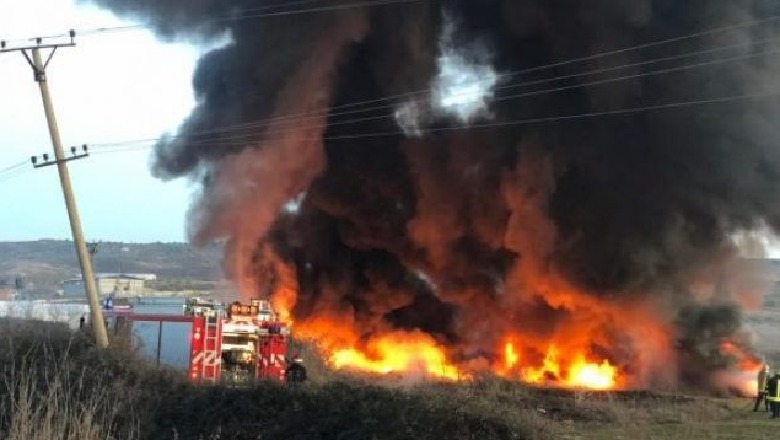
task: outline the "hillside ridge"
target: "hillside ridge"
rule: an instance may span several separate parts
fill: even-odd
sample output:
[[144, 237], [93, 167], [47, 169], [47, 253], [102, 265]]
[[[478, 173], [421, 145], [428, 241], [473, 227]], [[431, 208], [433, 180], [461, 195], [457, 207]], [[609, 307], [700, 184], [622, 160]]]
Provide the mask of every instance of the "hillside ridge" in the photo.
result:
[[[99, 273], [153, 273], [162, 279], [186, 279], [214, 281], [222, 278], [221, 255], [222, 247], [216, 244], [199, 248], [187, 243], [171, 242], [135, 243], [133, 242], [98, 242], [97, 252], [93, 260], [95, 271]], [[27, 282], [32, 283], [39, 288], [51, 288], [66, 279], [78, 276], [80, 271], [73, 242], [69, 240], [59, 240], [44, 239], [35, 241], [0, 241], [0, 281], [12, 282], [17, 277], [21, 277]]]

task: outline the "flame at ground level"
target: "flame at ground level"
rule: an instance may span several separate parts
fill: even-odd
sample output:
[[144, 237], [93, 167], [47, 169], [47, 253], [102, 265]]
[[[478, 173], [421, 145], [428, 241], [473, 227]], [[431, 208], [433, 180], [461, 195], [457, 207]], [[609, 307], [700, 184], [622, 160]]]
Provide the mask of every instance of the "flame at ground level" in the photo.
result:
[[554, 345], [549, 346], [541, 366], [522, 365], [514, 343], [508, 341], [504, 346], [504, 366], [497, 372], [500, 376], [518, 379], [522, 381], [536, 384], [551, 385], [574, 388], [583, 388], [605, 390], [619, 388], [618, 369], [610, 364], [607, 359], [600, 362], [589, 362], [582, 353], [576, 353], [570, 362], [563, 361], [558, 348]]
[[431, 336], [420, 332], [411, 332], [393, 331], [382, 334], [361, 342], [356, 334], [347, 326], [334, 319], [320, 318], [298, 322], [295, 328], [295, 333], [297, 337], [314, 341], [325, 356], [328, 364], [335, 369], [367, 372], [378, 374], [401, 373], [410, 373], [453, 381], [467, 378], [457, 367], [448, 361], [445, 351]]
[[738, 361], [732, 370], [727, 372], [723, 372], [717, 377], [717, 381], [724, 387], [728, 388], [744, 397], [751, 397], [757, 395], [758, 391], [758, 372], [763, 369], [764, 364], [758, 357], [732, 342], [732, 341], [725, 340], [720, 342], [719, 349], [720, 352]]
[[320, 318], [296, 323], [296, 334], [300, 337], [313, 340], [324, 353], [330, 366], [337, 370], [366, 372], [376, 374], [403, 373], [450, 381], [468, 380], [476, 373], [489, 372], [505, 378], [545, 386], [607, 390], [620, 388], [622, 384], [618, 369], [607, 360], [590, 361], [584, 353], [575, 353], [570, 356], [561, 356], [559, 349], [554, 344], [549, 347], [541, 365], [524, 364], [520, 354], [515, 349], [515, 343], [506, 343], [498, 352], [503, 354], [503, 359], [498, 359], [476, 368], [461, 367], [448, 358], [446, 348], [429, 335], [419, 332], [392, 331], [360, 341], [348, 326], [341, 325], [336, 320]]
[[[481, 345], [479, 355], [467, 357], [457, 344], [447, 345], [425, 332], [375, 328], [359, 333], [360, 327], [347, 316], [338, 317], [331, 314], [323, 314], [296, 320], [293, 331], [296, 338], [313, 341], [328, 365], [335, 370], [420, 377], [451, 381], [469, 380], [486, 374], [545, 387], [599, 390], [618, 390], [646, 386], [642, 368], [661, 368], [653, 371], [669, 371], [676, 368], [673, 357], [659, 356], [672, 342], [662, 322], [625, 311], [623, 320], [619, 321], [620, 328], [626, 328], [623, 323], [630, 321], [633, 329], [642, 333], [636, 339], [639, 343], [630, 357], [607, 358], [597, 353], [618, 352], [619, 348], [611, 345], [611, 340], [600, 334], [601, 325], [587, 325], [591, 321], [597, 324], [604, 321], [589, 317], [558, 328], [558, 332], [542, 337], [514, 333], [490, 340], [501, 343]], [[755, 375], [762, 362], [738, 342], [724, 339], [717, 347], [721, 355], [731, 359], [731, 365], [713, 374], [711, 385], [718, 389], [736, 391], [743, 395], [754, 395], [756, 391]]]
[[601, 364], [585, 363], [580, 363], [572, 365], [570, 369], [570, 373], [568, 379], [568, 383], [573, 386], [586, 388], [599, 389], [611, 389], [616, 387], [616, 378], [617, 370], [605, 359]]
[[437, 346], [429, 336], [421, 334], [415, 334], [394, 333], [371, 340], [363, 353], [355, 348], [339, 349], [332, 353], [329, 360], [335, 369], [355, 369], [375, 373], [411, 372], [422, 373], [428, 376], [451, 380], [457, 380], [465, 378], [458, 368], [448, 362], [443, 349]]
[[[553, 320], [550, 324], [519, 319], [509, 310], [505, 314], [497, 310], [494, 320], [468, 321], [468, 313], [460, 324], [475, 331], [458, 333], [458, 340], [443, 340], [425, 332], [400, 330], [381, 320], [360, 318], [354, 311], [327, 304], [319, 304], [298, 316], [294, 313], [298, 297], [294, 283], [282, 283], [271, 298], [281, 318], [293, 323], [294, 337], [313, 341], [332, 369], [379, 374], [399, 374], [453, 381], [467, 380], [487, 374], [542, 386], [599, 390], [614, 390], [647, 386], [651, 380], [672, 381], [676, 372], [675, 325], [657, 313], [656, 306], [645, 301], [611, 302], [581, 292], [556, 278], [543, 278], [531, 283]], [[721, 355], [732, 358], [736, 365], [725, 368], [731, 372], [757, 371], [757, 359], [743, 343], [725, 339], [717, 348]], [[751, 388], [741, 374], [738, 389]]]

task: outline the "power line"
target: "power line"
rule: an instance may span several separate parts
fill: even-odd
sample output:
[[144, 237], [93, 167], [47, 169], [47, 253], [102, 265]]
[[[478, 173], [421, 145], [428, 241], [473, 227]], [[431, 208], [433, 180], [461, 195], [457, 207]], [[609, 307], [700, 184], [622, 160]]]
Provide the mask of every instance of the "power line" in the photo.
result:
[[[728, 31], [773, 22], [780, 21], [780, 14], [762, 19], [739, 24], [721, 27], [676, 37], [654, 41], [637, 45], [567, 60], [550, 63], [530, 68], [501, 73], [497, 75], [498, 79], [518, 76], [587, 61], [592, 61], [598, 59], [620, 54], [664, 45]], [[343, 104], [330, 108], [329, 110], [348, 108], [412, 97], [429, 93], [431, 88], [418, 90], [374, 99]], [[273, 118], [272, 120], [294, 119], [298, 116], [313, 115], [321, 116], [323, 112], [306, 112]]]
[[[495, 87], [494, 90], [498, 90], [524, 87], [577, 78], [655, 64], [683, 59], [701, 55], [714, 53], [737, 48], [753, 46], [776, 40], [772, 39], [756, 43], [744, 43], [698, 51], [679, 55], [665, 57], [634, 63], [604, 68], [583, 72]], [[760, 55], [777, 53], [777, 51], [767, 51], [744, 56], [729, 58], [694, 64], [684, 65], [672, 68], [631, 75], [557, 88], [529, 92], [517, 95], [501, 96], [493, 98], [493, 102], [545, 94], [553, 92], [579, 88], [643, 77], [708, 66], [726, 62], [736, 61]], [[248, 127], [268, 128], [263, 134], [274, 133], [280, 131], [276, 126], [283, 125], [299, 124], [304, 118], [297, 120], [283, 121], [274, 125], [259, 123]], [[343, 125], [389, 118], [393, 115], [382, 115], [378, 116], [368, 117], [331, 122], [329, 126]], [[217, 128], [213, 130], [209, 130], [187, 134], [187, 136], [199, 136], [208, 132], [224, 132], [233, 130]], [[391, 106], [385, 105], [361, 110], [360, 112], [365, 112], [390, 108]], [[330, 113], [326, 116], [330, 117], [357, 113], [359, 111]], [[454, 96], [469, 95], [467, 91]], [[300, 129], [300, 125], [295, 125], [292, 129]], [[311, 117], [306, 119], [315, 119]]]
[[0, 183], [13, 179], [26, 173], [22, 172], [18, 172], [16, 173], [11, 173], [4, 175], [0, 176]]
[[[501, 73], [497, 75], [498, 79], [522, 75], [586, 61], [590, 61], [615, 55], [664, 45], [743, 28], [780, 21], [780, 15], [774, 15], [765, 18], [701, 31], [693, 33], [649, 42], [641, 44], [603, 52], [582, 57], [559, 61], [529, 68]], [[379, 6], [388, 4], [420, 2], [430, 0], [375, 0], [339, 5], [325, 6], [317, 8], [302, 9], [248, 16], [226, 17], [213, 19], [208, 21], [215, 21], [236, 20], [248, 18], [268, 17], [282, 15], [293, 15], [307, 13], [367, 6]], [[375, 103], [395, 100], [428, 93], [430, 88], [413, 91], [369, 100], [348, 103], [333, 107], [329, 110], [359, 106]], [[118, 31], [151, 27], [149, 24], [97, 28], [79, 31], [78, 35], [88, 35], [105, 32]], [[295, 4], [314, 2], [318, 0], [300, 0], [300, 1], [247, 9], [242, 11], [260, 10]], [[317, 115], [322, 112], [306, 112], [273, 118], [279, 120], [305, 115]], [[47, 36], [42, 38], [61, 38], [68, 37], [68, 33]], [[32, 39], [19, 39], [18, 41], [28, 41]]]
[[[273, 125], [283, 125], [296, 124], [306, 120], [318, 119], [326, 115], [330, 117], [363, 113], [392, 107], [394, 103], [342, 111], [332, 112], [335, 110], [358, 107], [368, 104], [391, 101], [398, 98], [408, 98], [429, 93], [432, 89], [428, 88], [421, 90], [369, 100], [344, 104], [332, 107], [325, 111], [306, 112], [262, 119], [254, 121], [194, 132], [188, 135], [198, 136], [213, 133], [231, 132], [243, 128], [261, 128]], [[757, 42], [737, 44], [692, 52], [684, 54], [659, 58], [654, 60], [598, 69], [588, 72], [572, 74], [494, 87], [495, 90], [530, 86], [579, 77], [657, 63], [677, 60], [689, 57], [759, 44], [763, 44], [774, 39]], [[496, 76], [499, 78], [506, 78], [586, 60], [591, 60], [616, 54], [670, 43], [732, 29], [748, 26], [748, 24], [741, 24], [714, 29], [684, 36], [667, 39], [579, 58], [512, 72], [507, 72]], [[780, 16], [776, 16], [752, 22], [750, 24], [757, 24], [779, 20]], [[148, 142], [159, 141], [159, 138], [139, 139], [133, 142]], [[368, 117], [356, 121], [365, 121], [379, 119], [379, 117]], [[351, 123], [346, 120], [338, 123]], [[97, 146], [102, 144], [92, 144]]]
[[0, 172], [0, 183], [14, 178], [27, 173], [31, 171], [33, 167], [25, 167], [30, 161], [25, 161], [3, 168]]
[[[540, 96], [547, 94], [596, 86], [640, 78], [655, 76], [712, 66], [725, 63], [745, 60], [756, 56], [780, 53], [780, 49], [775, 49], [734, 57], [724, 58], [691, 64], [686, 64], [669, 68], [599, 80], [571, 85], [532, 91], [519, 94], [494, 97], [491, 102], [496, 102]], [[196, 145], [202, 145], [207, 144], [217, 146], [223, 145], [227, 146], [262, 140], [275, 140], [274, 135], [283, 135], [291, 130], [297, 131], [314, 128], [297, 125], [286, 129], [270, 129], [266, 131], [259, 130], [225, 129], [217, 129], [213, 131], [224, 133], [223, 135], [204, 139], [191, 139], [187, 144]], [[102, 147], [120, 147], [124, 145], [153, 142], [158, 142], [164, 139], [188, 138], [192, 136], [199, 136], [205, 132], [197, 132], [183, 135], [140, 140], [98, 144], [91, 144], [92, 148], [97, 147], [98, 151]], [[613, 68], [599, 69], [595, 71], [575, 74], [554, 78], [552, 80], [571, 78], [614, 70], [622, 68], [644, 65], [681, 58], [682, 56], [669, 57]], [[382, 115], [331, 122], [328, 126], [352, 124], [374, 120], [389, 119], [395, 117], [391, 113]], [[711, 52], [717, 49], [711, 49], [697, 53]]]
[[[305, 14], [343, 10], [365, 7], [371, 7], [398, 4], [423, 2], [428, 0], [374, 0], [372, 1], [365, 1], [336, 5], [324, 6], [312, 8], [271, 12], [245, 15], [246, 12], [250, 12], [257, 9], [253, 8], [247, 10], [243, 10], [238, 14], [232, 17], [224, 17], [205, 20], [202, 24], [239, 21], [250, 19], [268, 18], [299, 15]], [[132, 29], [149, 29], [153, 27], [147, 23], [142, 25], [135, 25], [103, 28], [99, 28], [85, 31], [80, 35], [92, 35], [98, 33], [117, 31], [124, 31]], [[256, 8], [259, 9], [269, 9], [267, 8]]]
[[1, 169], [0, 170], [0, 174], [1, 174], [12, 171], [19, 168], [24, 166], [30, 162], [28, 160], [24, 160]]
[[[262, 127], [274, 124], [287, 124], [298, 123], [303, 120], [317, 119], [326, 115], [331, 116], [362, 113], [391, 107], [392, 103], [374, 107], [334, 112], [333, 111], [417, 96], [430, 93], [431, 88], [418, 90], [369, 100], [338, 105], [323, 111], [305, 112], [275, 117], [212, 129], [190, 134], [195, 135], [223, 132], [230, 132], [240, 128]], [[498, 79], [517, 76], [586, 61], [590, 61], [619, 54], [673, 43], [747, 27], [774, 22], [780, 20], [780, 14], [762, 19], [710, 29], [694, 33], [650, 42], [582, 57], [547, 64], [525, 69], [497, 74]], [[652, 61], [611, 68], [599, 69], [595, 71], [496, 87], [496, 90], [504, 88], [521, 87], [599, 73], [657, 62], [667, 61], [677, 58], [700, 54], [723, 49], [713, 49], [675, 57], [669, 57]], [[272, 13], [289, 15], [370, 5], [381, 5], [393, 3], [405, 3], [427, 0], [384, 0], [380, 1], [368, 1], [278, 12]], [[248, 9], [243, 11], [260, 10], [289, 6], [295, 4], [313, 3], [318, 0], [300, 0], [293, 2], [283, 3]], [[81, 32], [86, 34], [143, 27], [148, 25], [125, 26], [100, 28]], [[161, 140], [151, 138], [128, 142], [153, 142]], [[57, 34], [49, 37], [64, 37], [70, 34]], [[378, 117], [362, 118], [363, 121], [378, 119]], [[117, 143], [94, 144], [111, 146]], [[746, 44], [731, 46], [738, 47]], [[267, 16], [273, 15], [261, 14]]]
[[[198, 24], [202, 25], [212, 23], [244, 21], [242, 20], [281, 17], [344, 10], [365, 7], [385, 6], [389, 5], [426, 2], [431, 0], [374, 0], [356, 1], [342, 4], [268, 12], [252, 13], [259, 11], [265, 11], [282, 7], [314, 3], [320, 0], [300, 0], [290, 2], [240, 10], [234, 16], [217, 17], [205, 20]], [[137, 24], [135, 25], [128, 25], [87, 29], [78, 31], [78, 36], [87, 36], [104, 33], [121, 32], [127, 31], [153, 29], [153, 24]], [[62, 33], [45, 36], [40, 38], [65, 38], [69, 33]], [[7, 39], [6, 42], [25, 42], [33, 39], [17, 38], [19, 39]]]
[[306, 4], [310, 4], [323, 2], [325, 0], [293, 0], [295, 1], [283, 2], [250, 8], [242, 10], [247, 12], [251, 11], [254, 12], [288, 7], [291, 6], [298, 6]]
[[[718, 97], [706, 99], [672, 102], [654, 105], [603, 111], [520, 119], [473, 124], [466, 127], [437, 127], [426, 130], [424, 134], [455, 131], [490, 128], [496, 128], [525, 125], [536, 125], [545, 123], [564, 122], [590, 119], [609, 116], [617, 116], [698, 106], [717, 104], [723, 104], [740, 101], [757, 100], [776, 97], [780, 97], [780, 91], [768, 91], [763, 93], [737, 95]], [[401, 130], [321, 137], [323, 141], [344, 140], [397, 136], [406, 134]], [[94, 152], [93, 154], [111, 154], [135, 151], [142, 151], [152, 146], [134, 146]], [[15, 177], [30, 170], [22, 169], [0, 177], [0, 181]]]
[[762, 55], [776, 54], [780, 53], [780, 49], [753, 53], [746, 55], [715, 60], [698, 63], [679, 66], [647, 72], [636, 74], [622, 76], [615, 78], [593, 81], [585, 83], [559, 87], [555, 88], [513, 95], [498, 97], [492, 100], [495, 102], [534, 96], [563, 91], [606, 84], [616, 82], [646, 77], [655, 76], [718, 65], [719, 64], [745, 60]]
[[[318, 12], [326, 12], [365, 7], [383, 6], [387, 5], [422, 2], [430, 0], [374, 0], [372, 1], [363, 1], [338, 5], [323, 6], [305, 9], [272, 12], [250, 15], [240, 15], [239, 19], [262, 18], [288, 16], [306, 14]], [[215, 21], [231, 21], [235, 19], [227, 17], [222, 19], [215, 19]]]
[[[654, 105], [603, 111], [520, 119], [472, 124], [464, 126], [437, 127], [425, 130], [424, 134], [455, 131], [465, 131], [475, 129], [496, 128], [525, 125], [536, 125], [544, 123], [563, 122], [591, 119], [601, 117], [626, 115], [640, 113], [716, 104], [722, 104], [740, 101], [756, 100], [780, 96], [780, 91], [769, 91], [762, 93], [748, 94], [727, 96], [696, 100], [680, 101]], [[352, 135], [327, 136], [320, 138], [324, 141], [347, 140], [407, 135], [406, 133], [400, 130], [365, 133], [360, 133]], [[132, 150], [141, 150], [139, 145], [125, 149], [118, 148], [105, 153], [113, 153]], [[152, 146], [145, 146], [146, 150]]]
[[[508, 77], [588, 60], [592, 60], [620, 53], [661, 45], [725, 31], [776, 21], [780, 19], [779, 15], [759, 20], [707, 30], [687, 35], [666, 39], [569, 60], [544, 65], [522, 70], [500, 74], [499, 77]], [[598, 69], [591, 71], [519, 83], [496, 87], [495, 89], [514, 88], [540, 84], [623, 69], [679, 59], [750, 45], [745, 43], [715, 48], [624, 65]], [[335, 109], [356, 107], [366, 104], [387, 101], [397, 97], [407, 97], [416, 94], [429, 92], [431, 88], [367, 101], [348, 103], [333, 107], [326, 111], [302, 113], [297, 115], [307, 115], [332, 116], [361, 113], [388, 108], [391, 105], [386, 105], [348, 111], [327, 113]], [[295, 114], [272, 118], [191, 133], [186, 136], [197, 136], [213, 133], [237, 133], [243, 128], [267, 126], [274, 123], [278, 124], [300, 122], [304, 118], [297, 118]], [[150, 138], [137, 140], [107, 143], [91, 144], [95, 146], [115, 147], [131, 144], [157, 142], [164, 138]], [[332, 122], [331, 125], [361, 122], [389, 117], [387, 115]], [[235, 139], [235, 137], [218, 137], [202, 141], [217, 145], [220, 141]], [[529, 92], [533, 95], [557, 91], [558, 89]], [[529, 95], [523, 94], [506, 97], [500, 97], [495, 99], [512, 99]], [[603, 81], [616, 81], [626, 78], [620, 78]], [[272, 7], [281, 7], [281, 3]], [[174, 139], [179, 136], [167, 136]], [[252, 133], [247, 130], [246, 134]], [[343, 7], [348, 5], [338, 5]]]
[[[711, 104], [727, 103], [744, 100], [754, 100], [780, 96], [780, 91], [766, 93], [737, 95], [713, 98], [709, 99], [674, 102], [656, 105], [605, 111], [524, 119], [477, 124], [472, 124], [467, 127], [440, 127], [429, 129], [425, 133], [442, 132], [475, 129], [504, 127], [509, 126], [528, 125], [553, 122], [559, 122], [594, 118], [608, 116], [624, 115], [652, 111], [664, 110]], [[401, 131], [381, 132], [362, 134], [327, 137], [322, 139], [329, 140], [357, 139], [367, 137], [383, 137], [401, 135]]]

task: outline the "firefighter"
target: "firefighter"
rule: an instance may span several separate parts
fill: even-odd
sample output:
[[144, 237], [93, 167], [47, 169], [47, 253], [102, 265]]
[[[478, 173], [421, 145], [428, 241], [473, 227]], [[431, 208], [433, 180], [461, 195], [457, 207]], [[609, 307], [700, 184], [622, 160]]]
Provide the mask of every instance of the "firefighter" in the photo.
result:
[[780, 418], [780, 370], [778, 370], [774, 376], [768, 380], [766, 391], [766, 398], [770, 403], [770, 407], [772, 411], [771, 419], [775, 419]]
[[287, 382], [303, 382], [307, 380], [307, 372], [302, 360], [299, 355], [295, 355], [292, 362], [288, 365], [286, 373], [286, 378]]
[[754, 407], [753, 412], [757, 412], [759, 407], [762, 400], [764, 400], [765, 412], [769, 412], [770, 404], [768, 400], [766, 400], [766, 389], [768, 380], [770, 376], [770, 367], [768, 364], [764, 364], [763, 368], [758, 372], [757, 385], [757, 396]]

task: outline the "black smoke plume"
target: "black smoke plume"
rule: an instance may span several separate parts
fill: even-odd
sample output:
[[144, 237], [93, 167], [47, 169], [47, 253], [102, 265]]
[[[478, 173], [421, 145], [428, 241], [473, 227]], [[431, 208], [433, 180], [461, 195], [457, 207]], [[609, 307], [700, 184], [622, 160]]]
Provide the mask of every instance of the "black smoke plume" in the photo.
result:
[[[691, 353], [715, 324], [723, 339], [740, 330], [737, 306], [697, 292], [693, 286], [721, 281], [711, 269], [735, 258], [734, 234], [763, 227], [780, 228], [780, 156], [777, 90], [780, 57], [776, 54], [777, 22], [765, 18], [780, 13], [780, 3], [766, 0], [685, 1], [673, 0], [601, 0], [574, 2], [555, 0], [435, 0], [272, 17], [249, 16], [298, 8], [279, 1], [217, 1], [95, 0], [115, 12], [148, 21], [164, 38], [210, 37], [228, 32], [232, 42], [203, 56], [192, 81], [199, 103], [175, 136], [157, 146], [154, 172], [161, 177], [197, 176], [203, 183], [203, 194], [190, 215], [192, 237], [199, 241], [226, 238], [226, 267], [247, 295], [259, 295], [291, 282], [297, 290], [296, 317], [301, 320], [325, 311], [349, 313], [364, 336], [385, 328], [423, 329], [453, 348], [452, 357], [491, 356], [503, 331], [544, 336], [586, 319], [540, 292], [532, 279], [555, 275], [588, 297], [620, 304], [651, 304], [661, 320], [677, 324], [680, 343]], [[411, 94], [436, 84], [442, 54], [455, 51], [465, 64], [488, 66], [498, 74], [552, 66], [500, 78], [481, 112], [467, 121], [433, 104], [432, 95]], [[621, 341], [621, 328], [606, 329], [606, 341], [592, 341], [592, 351], [628, 365], [642, 343]], [[517, 125], [511, 121], [606, 112], [747, 95], [751, 97], [714, 103]], [[713, 29], [720, 31], [577, 62], [566, 61]], [[648, 65], [641, 62], [715, 48], [719, 50]], [[529, 87], [504, 86], [560, 76], [568, 78]], [[561, 87], [566, 90], [511, 99], [506, 96]], [[586, 76], [582, 72], [623, 65], [634, 67]], [[575, 86], [621, 76], [634, 78], [582, 87]], [[733, 59], [696, 68], [675, 68], [725, 58]], [[346, 4], [351, 2], [323, 1], [313, 6]], [[760, 19], [755, 25], [723, 28]]]

